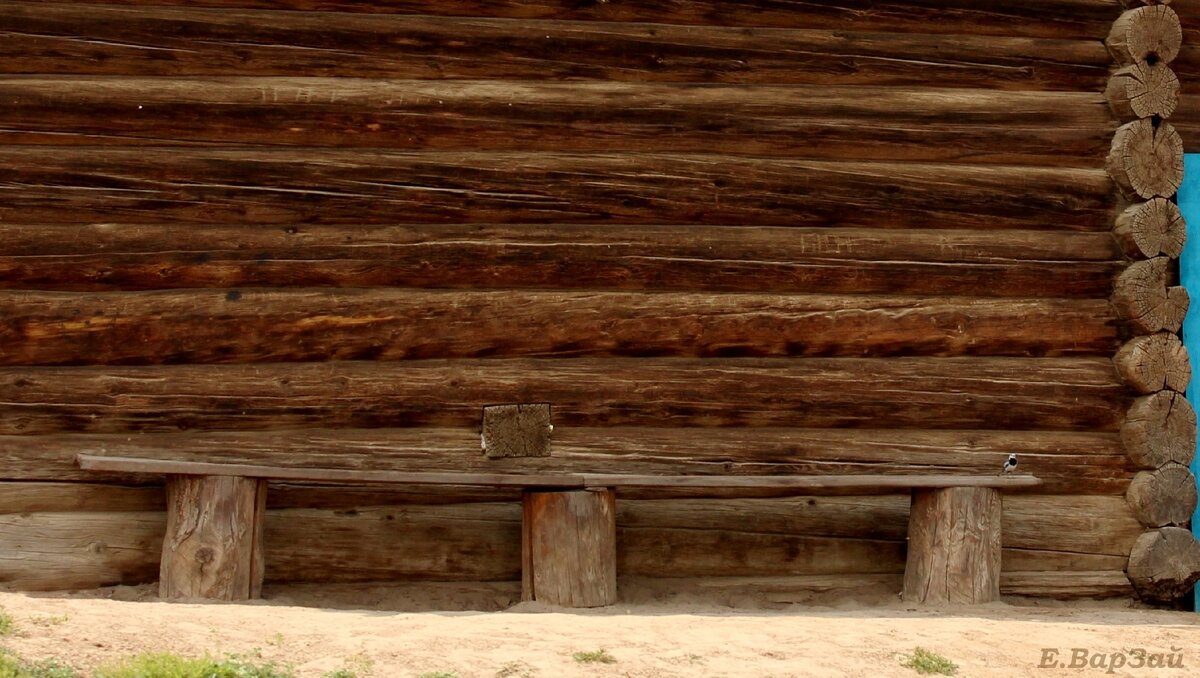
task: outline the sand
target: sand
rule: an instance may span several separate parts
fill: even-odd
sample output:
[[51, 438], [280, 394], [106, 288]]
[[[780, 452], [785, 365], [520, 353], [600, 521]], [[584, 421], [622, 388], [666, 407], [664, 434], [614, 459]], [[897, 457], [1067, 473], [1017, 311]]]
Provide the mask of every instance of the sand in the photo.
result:
[[[155, 600], [151, 588], [109, 590], [78, 595], [0, 593], [0, 604], [14, 620], [18, 631], [0, 644], [28, 659], [58, 657], [84, 669], [142, 651], [168, 651], [189, 655], [259, 652], [266, 659], [291, 665], [301, 677], [317, 677], [345, 666], [361, 676], [408, 677], [436, 671], [453, 672], [462, 678], [501, 676], [916, 676], [900, 660], [919, 645], [954, 660], [961, 676], [1200, 676], [1200, 614], [1136, 609], [1122, 603], [1033, 606], [998, 603], [974, 608], [923, 610], [900, 603], [836, 608], [792, 606], [776, 610], [750, 610], [699, 604], [638, 604], [598, 610], [563, 611], [523, 603], [501, 612], [407, 612], [318, 608], [286, 605], [295, 598], [276, 594], [275, 600], [246, 604], [165, 603]], [[1137, 649], [1181, 657], [1183, 668], [1071, 669], [1073, 648], [1104, 657], [1106, 664], [1116, 652], [1132, 663]], [[616, 663], [585, 665], [573, 660], [573, 653], [604, 648]], [[1047, 649], [1058, 650], [1059, 669], [1039, 668]]]

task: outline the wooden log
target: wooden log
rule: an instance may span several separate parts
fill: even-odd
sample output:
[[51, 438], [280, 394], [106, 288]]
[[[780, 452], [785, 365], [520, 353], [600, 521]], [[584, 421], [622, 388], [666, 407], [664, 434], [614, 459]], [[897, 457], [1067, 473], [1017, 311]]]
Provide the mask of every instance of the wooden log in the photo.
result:
[[710, 291], [963, 295], [994, 297], [1095, 298], [1110, 295], [1113, 279], [1127, 265], [1110, 234], [1054, 231], [756, 228], [717, 226], [575, 226], [565, 225], [315, 226], [299, 224], [259, 228], [242, 225], [105, 224], [82, 225], [5, 224], [5, 246], [0, 253], [0, 288], [30, 287], [45, 290], [139, 290], [161, 288], [276, 286], [611, 289]]
[[1126, 254], [1136, 258], [1152, 258], [1161, 254], [1169, 257], [1178, 258], [1182, 251], [1186, 238], [1186, 224], [1178, 207], [1174, 202], [1163, 198], [1154, 198], [1146, 202], [1139, 202], [1130, 206], [1117, 217], [1114, 233]]
[[1157, 602], [1173, 602], [1184, 595], [1190, 594], [1194, 584], [1200, 580], [1200, 545], [1188, 530], [1177, 527], [1165, 527], [1145, 532], [1137, 541], [1130, 554], [1127, 574], [1138, 596], [1146, 600]]
[[136, 585], [154, 582], [158, 577], [166, 514], [157, 511], [111, 512], [92, 511], [49, 513], [22, 512], [0, 515], [0, 586], [22, 591], [80, 590], [117, 585]]
[[160, 598], [201, 598], [232, 601], [260, 598], [264, 571], [263, 526], [265, 512], [266, 482], [258, 479], [217, 476], [169, 476], [167, 480], [167, 522], [162, 554], [159, 588]]
[[740, 225], [1007, 228], [1095, 230], [1109, 225], [1116, 197], [1104, 172], [1098, 169], [822, 161], [698, 154], [436, 152], [432, 153], [353, 149], [109, 148], [0, 146], [0, 181], [17, 186], [0, 205], [0, 220], [73, 224], [111, 222], [163, 223], [324, 224], [469, 223], [736, 224]]
[[1172, 462], [1187, 466], [1194, 455], [1196, 443], [1196, 416], [1194, 410], [1183, 395], [1168, 390], [1135, 399], [1121, 428], [1121, 438], [1130, 458], [1138, 469], [1155, 469]]
[[609, 489], [566, 492], [527, 492], [523, 498], [522, 559], [523, 581], [522, 598], [565, 607], [601, 607], [615, 604], [617, 600], [617, 550], [615, 493]]
[[1124, 382], [1140, 393], [1147, 394], [1166, 389], [1183, 393], [1191, 379], [1191, 368], [1187, 349], [1176, 335], [1168, 332], [1161, 332], [1151, 335], [1137, 337], [1122, 346], [1114, 358], [1114, 362]]
[[258, 144], [312, 147], [322, 146], [474, 151], [695, 152], [814, 158], [1093, 167], [1109, 150], [1112, 132], [1111, 115], [1090, 92], [1000, 92], [960, 89], [616, 83], [606, 82], [471, 81], [375, 80], [339, 78], [42, 78], [0, 79], [0, 144], [142, 145], [149, 136], [161, 144]]
[[1106, 161], [1106, 167], [1109, 174], [1128, 197], [1147, 199], [1158, 197], [1171, 197], [1177, 192], [1182, 182], [1183, 172], [1183, 142], [1178, 132], [1167, 122], [1156, 123], [1149, 118], [1126, 123], [1119, 128], [1113, 138], [1112, 146]]
[[547, 404], [525, 404], [488, 406], [484, 408], [482, 424], [482, 445], [485, 456], [492, 458], [521, 457], [547, 457], [551, 455], [550, 444], [553, 427], [551, 423], [551, 406]]
[[1001, 593], [1005, 596], [1025, 596], [1068, 600], [1081, 599], [1131, 598], [1134, 594], [1127, 576], [1120, 570], [1100, 570], [1102, 571], [1038, 572], [1002, 572], [1001, 577]]
[[265, 530], [265, 550], [269, 557], [265, 576], [268, 583], [324, 582], [329, 583], [369, 582], [486, 581], [519, 581], [521, 576], [521, 507], [518, 501], [502, 503], [449, 504], [437, 506], [360, 506], [339, 510], [296, 509], [268, 511]]
[[1185, 288], [1178, 286], [1169, 286], [1168, 280], [1171, 273], [1171, 259], [1167, 257], [1157, 257], [1132, 263], [1116, 280], [1112, 300], [1118, 314], [1135, 333], [1150, 334], [1162, 331], [1179, 332], [1189, 305], [1189, 297]]
[[1178, 105], [1180, 84], [1177, 76], [1165, 63], [1157, 62], [1152, 65], [1143, 60], [1115, 71], [1104, 92], [1113, 112], [1122, 120], [1131, 120], [1156, 116], [1164, 119], [1170, 117]]
[[902, 358], [700, 359], [679, 358], [429, 360], [401, 364], [352, 361], [326, 363], [284, 363], [227, 366], [0, 368], [0, 435], [56, 433], [324, 427], [475, 427], [482, 407], [499, 402], [551, 402], [562, 426], [585, 425], [865, 427], [876, 428], [1117, 430], [1130, 399], [1108, 358]]
[[[82, 471], [75, 463], [77, 453], [179, 461], [424, 473], [441, 472], [564, 474], [814, 475], [837, 474], [991, 475], [1012, 452], [1046, 482], [1042, 491], [1059, 494], [1123, 494], [1132, 478], [1124, 449], [1117, 433], [1092, 432], [865, 429], [743, 429], [624, 427], [560, 427], [555, 431], [554, 457], [489, 459], [479, 454], [478, 432], [466, 426], [460, 429], [327, 429], [111, 434], [8, 436], [0, 437], [0, 467], [5, 477], [26, 482], [76, 480], [147, 484], [156, 480], [146, 475]], [[450, 497], [462, 501], [519, 499], [511, 490], [484, 491], [477, 487], [353, 488], [322, 489], [272, 484], [272, 506], [312, 508], [350, 507], [375, 503], [443, 503]], [[637, 490], [626, 488], [622, 496], [638, 496]], [[711, 491], [694, 496], [722, 496]], [[673, 496], [659, 489], [654, 496]]]
[[803, 356], [972, 355], [1049, 356], [1095, 355], [1114, 352], [1121, 341], [1107, 300], [1007, 299], [842, 296], [834, 297], [731, 294], [365, 290], [230, 290], [130, 293], [0, 292], [0, 365], [235, 363], [342, 360], [396, 360], [517, 356], [571, 357], [595, 355], [737, 357]]
[[998, 491], [988, 488], [946, 488], [914, 491], [909, 522], [908, 554], [904, 580], [903, 597], [907, 601], [929, 604], [978, 604], [998, 600], [1000, 593], [1001, 546], [1001, 499]]
[[[439, 19], [445, 40], [430, 51], [439, 54], [455, 44], [449, 38], [458, 38], [459, 53], [472, 54], [474, 49], [463, 49], [461, 39], [471, 37], [470, 28], [492, 16], [520, 20], [505, 22], [529, 27], [533, 45], [549, 42], [539, 50], [563, 53], [562, 35], [544, 29], [560, 21], [589, 25], [597, 32], [619, 35], [626, 22], [648, 22], [656, 25], [636, 27], [650, 40], [683, 23], [679, 32], [694, 35], [705, 27], [735, 27], [750, 48], [741, 53], [742, 70], [746, 69], [746, 54], [756, 54], [775, 41], [772, 28], [867, 32], [873, 34], [942, 34], [941, 43], [947, 47], [965, 37], [985, 37], [993, 45], [1010, 35], [1023, 40], [1036, 56], [1036, 45], [1044, 46], [1041, 62], [1052, 61], [1061, 51], [1044, 39], [1078, 39], [1092, 41], [1099, 49], [1118, 7], [1110, 0], [1072, 0], [998, 5], [979, 0], [968, 0], [952, 6], [943, 1], [874, 3], [858, 0], [838, 3], [824, 2], [798, 13], [790, 2], [722, 1], [644, 5], [635, 3], [512, 2], [363, 5], [352, 1], [227, 2], [170, 0], [165, 2], [121, 1], [137, 8], [103, 6], [65, 7], [40, 2], [6, 2], [0, 16], [21, 18], [22, 24], [9, 19], [17, 37], [84, 37], [98, 39], [98, 27], [110, 29], [105, 39], [125, 38], [126, 44], [99, 43], [89, 52], [76, 45], [70, 54], [85, 57], [75, 68], [106, 60], [110, 53], [138, 54], [136, 46], [152, 45], [164, 49], [163, 38], [177, 35], [189, 49], [170, 49], [172, 60], [191, 65], [190, 53], [212, 43], [209, 54], [236, 65], [236, 56], [253, 64], [272, 42], [272, 26], [277, 34], [301, 33], [313, 46], [355, 53], [354, 46], [378, 44], [378, 51], [427, 45], [402, 31], [406, 25], [437, 18], [426, 15], [469, 17], [471, 21]], [[217, 7], [237, 7], [249, 10], [314, 9], [361, 13], [357, 15], [329, 13], [313, 14], [276, 11], [208, 11], [185, 8], [165, 9], [161, 5], [202, 5]], [[219, 39], [198, 30], [196, 24], [243, 24], [253, 29]], [[500, 61], [521, 44], [516, 40], [491, 42], [493, 61]], [[145, 14], [187, 27], [175, 33], [145, 25]], [[287, 57], [336, 68], [326, 56], [323, 61], [299, 49], [272, 50], [294, 52]], [[674, 59], [664, 58], [659, 63], [650, 59], [629, 60], [647, 71], [670, 66]], [[328, 25], [335, 33], [321, 42], [307, 36]], [[856, 52], [832, 53], [855, 57], [848, 63], [843, 57], [842, 72], [858, 65], [861, 58]], [[30, 25], [29, 18], [47, 14], [58, 22]], [[992, 55], [985, 50], [976, 50], [977, 59]], [[53, 48], [73, 47], [67, 39]], [[612, 49], [617, 54], [627, 51], [623, 44]], [[974, 65], [966, 58], [960, 68]], [[930, 57], [943, 57], [931, 48]], [[803, 64], [804, 55], [792, 55]], [[813, 49], [808, 56], [826, 51]], [[347, 28], [358, 28], [358, 37]]]
[[[895, 575], [894, 597], [904, 566], [904, 545], [909, 499], [903, 495], [871, 497], [818, 497], [762, 500], [644, 501], [622, 500], [618, 511], [620, 576], [680, 577], [741, 575], [839, 578], [849, 587], [859, 572]], [[268, 511], [267, 522], [268, 583], [337, 582], [518, 581], [520, 577], [520, 506], [516, 500], [503, 503], [481, 503], [393, 506], [359, 503]], [[165, 515], [157, 511], [108, 513], [83, 512], [0, 515], [0, 582], [27, 590], [73, 588], [153, 582], [157, 577]], [[1005, 570], [1001, 583], [1023, 581], [1053, 597], [1085, 597], [1093, 571], [1120, 571], [1141, 530], [1123, 497], [1036, 496], [1007, 495], [1004, 508]], [[305, 490], [318, 503], [324, 489]]]
[[0, 514], [47, 512], [57, 513], [66, 512], [94, 513], [113, 512], [148, 512], [165, 510], [165, 496], [162, 487], [137, 487], [83, 483], [43, 482], [0, 482]]
[[1162, 527], [1170, 525], [1183, 526], [1190, 520], [1197, 505], [1197, 492], [1196, 479], [1187, 467], [1172, 463], [1155, 470], [1138, 472], [1129, 488], [1126, 498], [1138, 519], [1148, 527]]
[[1114, 22], [1105, 43], [1118, 63], [1127, 65], [1139, 62], [1153, 63], [1173, 61], [1178, 54], [1183, 41], [1182, 27], [1178, 15], [1171, 8], [1164, 5], [1151, 5], [1126, 11]]

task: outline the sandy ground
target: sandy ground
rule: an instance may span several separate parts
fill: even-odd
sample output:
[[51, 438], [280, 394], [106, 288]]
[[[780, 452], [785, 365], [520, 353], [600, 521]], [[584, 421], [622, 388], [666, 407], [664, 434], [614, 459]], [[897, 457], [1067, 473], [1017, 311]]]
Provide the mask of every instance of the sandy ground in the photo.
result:
[[[293, 666], [299, 676], [315, 676], [347, 666], [360, 676], [405, 677], [436, 671], [453, 672], [462, 678], [501, 676], [916, 676], [899, 659], [918, 645], [936, 651], [959, 664], [959, 676], [1200, 676], [1200, 614], [1131, 609], [1121, 604], [1031, 607], [1000, 603], [968, 609], [919, 610], [901, 603], [841, 608], [796, 606], [780, 610], [747, 610], [691, 604], [619, 606], [601, 611], [562, 611], [521, 604], [502, 612], [401, 612], [307, 608], [267, 601], [249, 605], [162, 603], [145, 590], [112, 590], [101, 594], [73, 595], [0, 593], [0, 604], [16, 622], [17, 632], [0, 643], [30, 660], [56, 656], [83, 668], [144, 651], [169, 651], [191, 655], [259, 652], [265, 658]], [[1138, 648], [1154, 653], [1182, 655], [1183, 668], [1122, 667], [1115, 670], [1070, 668], [1074, 647], [1111, 662], [1115, 653], [1136, 664]], [[582, 665], [571, 658], [575, 652], [603, 648], [618, 660], [612, 665]], [[1058, 649], [1059, 668], [1039, 668], [1046, 649]]]

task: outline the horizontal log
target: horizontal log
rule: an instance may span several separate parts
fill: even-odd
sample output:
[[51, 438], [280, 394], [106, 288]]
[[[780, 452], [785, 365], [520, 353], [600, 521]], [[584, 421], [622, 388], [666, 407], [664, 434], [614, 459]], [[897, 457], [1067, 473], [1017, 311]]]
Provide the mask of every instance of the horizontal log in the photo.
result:
[[811, 297], [768, 295], [560, 292], [417, 292], [409, 290], [240, 290], [131, 293], [0, 292], [0, 365], [234, 363], [354, 359], [389, 360], [505, 356], [570, 357], [596, 355], [656, 356], [800, 356], [973, 355], [1058, 356], [1110, 354], [1121, 342], [1107, 300], [993, 300], [945, 297]]
[[[1126, 469], [1125, 451], [1115, 434], [1002, 431], [957, 431], [810, 429], [739, 429], [583, 428], [558, 426], [552, 436], [552, 457], [489, 459], [480, 454], [478, 432], [473, 429], [388, 429], [138, 434], [79, 434], [44, 436], [7, 436], [0, 439], [0, 465], [6, 478], [25, 481], [90, 480], [144, 484], [156, 481], [145, 475], [82, 471], [74, 458], [83, 454], [219, 463], [413, 472], [628, 474], [678, 474], [732, 476], [792, 474], [797, 475], [854, 474], [982, 475], [997, 473], [1009, 453], [1018, 453], [1021, 465], [1045, 480], [1044, 492], [1122, 495], [1134, 474]], [[433, 503], [447, 498], [520, 499], [516, 493], [486, 492], [467, 487], [407, 489], [315, 488], [288, 486], [269, 494], [273, 507], [342, 508], [374, 503]], [[640, 496], [635, 488], [625, 488], [621, 497]]]
[[[903, 539], [870, 527], [874, 523], [903, 535], [907, 497], [883, 497], [866, 499], [750, 500], [699, 503], [710, 510], [696, 512], [693, 502], [619, 502], [619, 561], [626, 576], [690, 576], [691, 572], [763, 573], [767, 576], [841, 574], [867, 570], [896, 575], [903, 569]], [[265, 532], [268, 582], [337, 582], [450, 580], [467, 581], [511, 581], [518, 578], [520, 558], [519, 503], [361, 508], [353, 511], [269, 510]], [[165, 519], [162, 512], [122, 513], [40, 513], [0, 518], [0, 582], [24, 589], [86, 588], [117, 583], [141, 583], [155, 580]], [[1031, 498], [1016, 496], [1006, 499], [1005, 533], [1038, 538], [1029, 549], [1023, 536], [1005, 547], [1005, 572], [1017, 578], [1036, 571], [1067, 579], [1090, 565], [1125, 559], [1096, 552], [1091, 544], [1126, 542], [1125, 529], [1115, 527], [1106, 504], [1074, 497], [1040, 498], [1040, 507], [1027, 503]], [[1065, 559], [1054, 554], [1063, 531], [1049, 531], [1035, 521], [1056, 521], [1067, 532], [1080, 532], [1061, 548], [1085, 547], [1084, 554]], [[872, 529], [858, 538], [827, 536], [857, 530], [844, 522]], [[762, 525], [747, 523], [748, 511], [764, 516]], [[1128, 511], [1120, 497], [1108, 499], [1108, 505]], [[1076, 567], [1052, 572], [1063, 563]], [[1027, 516], [1039, 516], [1024, 527]]]
[[46, 482], [0, 482], [0, 514], [48, 512], [77, 512], [164, 511], [166, 506], [163, 488], [157, 487], [135, 487], [86, 483]]
[[0, 79], [0, 144], [142, 145], [150, 138], [156, 143], [363, 147], [431, 150], [712, 152], [848, 160], [884, 160], [1095, 167], [1107, 152], [1115, 125], [1100, 96], [1081, 92], [993, 92], [982, 90], [851, 87], [471, 81], [442, 82], [335, 78], [17, 78]]
[[1113, 278], [1127, 266], [1109, 234], [1042, 231], [756, 228], [716, 226], [583, 226], [555, 225], [327, 226], [294, 225], [260, 228], [238, 225], [112, 224], [5, 224], [5, 246], [0, 253], [0, 288], [86, 290], [264, 286], [400, 286], [454, 288], [582, 288], [737, 291], [767, 293], [801, 292], [963, 295], [1011, 297], [1100, 297], [1110, 294]]
[[478, 426], [483, 406], [508, 402], [551, 402], [556, 425], [774, 426], [954, 429], [958, 428], [1116, 430], [1130, 401], [1108, 358], [670, 359], [612, 359], [496, 359], [480, 361], [415, 361], [403, 364], [362, 362], [150, 367], [0, 368], [0, 434], [40, 434], [63, 431], [106, 432], [196, 429], [247, 429], [332, 426], [343, 427]]
[[1066, 599], [1131, 598], [1133, 593], [1130, 583], [1123, 570], [1113, 570], [1062, 572], [1002, 572], [1000, 585], [1002, 595]]
[[[912, 3], [855, 3], [858, 7], [812, 4], [798, 11], [793, 2], [731, 4], [714, 0], [701, 9], [691, 3], [650, 4], [640, 3], [561, 3], [539, 10], [524, 3], [447, 11], [446, 3], [428, 3], [414, 15], [303, 13], [280, 11], [214, 11], [192, 8], [136, 7], [0, 2], [1, 27], [8, 35], [0, 51], [10, 72], [182, 75], [192, 74], [371, 75], [390, 77], [516, 77], [760, 81], [764, 78], [821, 82], [866, 76], [866, 81], [917, 85], [944, 78], [959, 83], [990, 81], [1016, 88], [1100, 90], [1110, 58], [1101, 43], [1119, 10], [1115, 0], [1100, 0], [1085, 18], [1079, 3], [1055, 13], [1042, 2], [1016, 10], [992, 4], [963, 9], [932, 1], [917, 13]], [[345, 2], [320, 8], [361, 12], [362, 3]], [[283, 9], [277, 3], [263, 2], [256, 9]], [[371, 11], [404, 10], [376, 3]], [[432, 17], [427, 14], [457, 14], [463, 18]]]
[[886, 226], [891, 227], [1109, 229], [1116, 197], [1103, 170], [998, 166], [986, 167], [909, 163], [808, 161], [693, 154], [424, 153], [376, 150], [215, 149], [58, 147], [52, 148], [0, 146], [0, 184], [10, 187], [0, 207], [0, 220], [49, 223], [138, 222], [293, 224], [297, 222], [333, 224], [370, 223], [678, 223], [801, 226]]

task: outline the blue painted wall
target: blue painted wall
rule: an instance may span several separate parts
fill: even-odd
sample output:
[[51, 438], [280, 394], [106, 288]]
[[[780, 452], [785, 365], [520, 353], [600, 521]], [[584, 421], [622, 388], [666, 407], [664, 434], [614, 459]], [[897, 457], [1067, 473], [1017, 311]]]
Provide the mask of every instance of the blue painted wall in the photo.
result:
[[[1193, 365], [1192, 379], [1187, 390], [1187, 399], [1200, 412], [1200, 307], [1200, 236], [1200, 154], [1186, 154], [1184, 181], [1177, 198], [1180, 207], [1187, 222], [1187, 240], [1180, 261], [1182, 283], [1188, 290], [1191, 300], [1182, 333], [1183, 340], [1188, 349]], [[1192, 532], [1200, 538], [1200, 507], [1192, 518]], [[1193, 473], [1200, 479], [1200, 454], [1193, 458], [1191, 466]], [[1194, 591], [1196, 611], [1200, 611], [1200, 586]]]

